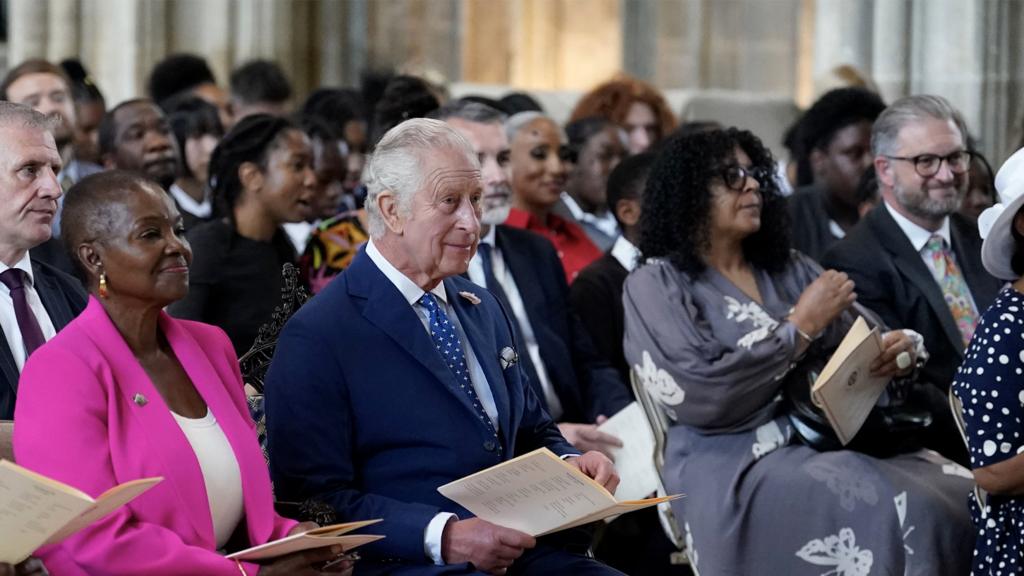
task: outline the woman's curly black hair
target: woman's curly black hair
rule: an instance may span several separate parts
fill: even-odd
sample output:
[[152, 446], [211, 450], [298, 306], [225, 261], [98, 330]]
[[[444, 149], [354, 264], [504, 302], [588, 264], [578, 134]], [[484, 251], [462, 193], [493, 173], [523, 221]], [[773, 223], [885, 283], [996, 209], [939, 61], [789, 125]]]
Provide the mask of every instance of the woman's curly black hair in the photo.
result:
[[643, 196], [643, 208], [640, 221], [641, 235], [639, 248], [644, 258], [665, 258], [682, 271], [692, 274], [701, 273], [707, 267], [703, 256], [710, 247], [709, 229], [711, 198], [710, 186], [735, 159], [734, 149], [740, 148], [750, 157], [752, 167], [767, 175], [761, 182], [762, 208], [760, 229], [742, 241], [744, 255], [752, 266], [772, 272], [782, 270], [790, 256], [789, 215], [775, 176], [775, 162], [770, 152], [755, 135], [748, 131], [730, 128], [672, 138], [662, 146], [652, 167]]

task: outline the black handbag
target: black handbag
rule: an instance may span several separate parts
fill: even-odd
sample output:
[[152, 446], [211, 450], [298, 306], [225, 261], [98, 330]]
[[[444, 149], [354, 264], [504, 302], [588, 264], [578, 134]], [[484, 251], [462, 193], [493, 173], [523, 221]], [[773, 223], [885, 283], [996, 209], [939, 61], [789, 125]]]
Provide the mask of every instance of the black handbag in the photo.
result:
[[887, 386], [890, 402], [885, 406], [875, 406], [854, 438], [846, 446], [842, 445], [821, 409], [812, 400], [811, 389], [818, 375], [829, 359], [829, 355], [818, 342], [814, 342], [794, 368], [789, 371], [783, 385], [783, 407], [796, 435], [802, 443], [819, 451], [847, 449], [882, 458], [919, 450], [922, 446], [922, 436], [932, 423], [931, 413], [916, 400], [915, 388], [922, 385], [912, 379], [897, 379]]

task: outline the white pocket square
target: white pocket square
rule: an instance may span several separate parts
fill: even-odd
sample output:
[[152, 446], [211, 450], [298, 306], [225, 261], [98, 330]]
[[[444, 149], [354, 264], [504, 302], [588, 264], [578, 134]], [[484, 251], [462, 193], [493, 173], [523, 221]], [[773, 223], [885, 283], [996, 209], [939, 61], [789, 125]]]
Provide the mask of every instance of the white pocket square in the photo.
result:
[[518, 363], [519, 359], [517, 353], [510, 347], [506, 347], [501, 350], [499, 357], [502, 369], [504, 370]]

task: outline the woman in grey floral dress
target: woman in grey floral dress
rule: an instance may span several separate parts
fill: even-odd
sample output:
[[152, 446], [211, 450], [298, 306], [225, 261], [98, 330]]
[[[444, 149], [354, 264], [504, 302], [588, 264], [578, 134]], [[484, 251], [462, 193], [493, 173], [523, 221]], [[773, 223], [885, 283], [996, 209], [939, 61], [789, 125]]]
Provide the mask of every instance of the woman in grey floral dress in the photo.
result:
[[[627, 279], [624, 300], [626, 314], [625, 355], [646, 387], [672, 417], [663, 476], [668, 491], [688, 494], [672, 504], [691, 544], [690, 554], [701, 575], [865, 576], [870, 574], [957, 575], [969, 571], [972, 529], [965, 499], [971, 487], [970, 472], [928, 450], [881, 459], [848, 450], [820, 453], [797, 442], [780, 399], [783, 379], [814, 340], [828, 351], [836, 347], [855, 318], [849, 309], [855, 298], [854, 287], [844, 274], [821, 270], [813, 261], [789, 248], [785, 207], [772, 176], [773, 159], [757, 138], [747, 131], [728, 130], [697, 134], [671, 141], [663, 148], [652, 169], [644, 197], [641, 249], [646, 262]], [[902, 352], [915, 353], [912, 338], [899, 330], [883, 335], [884, 352], [872, 370], [894, 377], [904, 373], [896, 359]]]

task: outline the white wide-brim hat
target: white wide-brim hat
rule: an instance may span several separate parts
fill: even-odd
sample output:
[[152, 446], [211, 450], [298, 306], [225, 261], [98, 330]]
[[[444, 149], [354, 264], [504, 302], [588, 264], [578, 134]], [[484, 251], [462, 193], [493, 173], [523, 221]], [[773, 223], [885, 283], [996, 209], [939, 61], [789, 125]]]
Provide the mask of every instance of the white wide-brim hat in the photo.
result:
[[978, 220], [979, 232], [984, 241], [982, 248], [982, 261], [986, 270], [1000, 280], [1017, 280], [1021, 275], [1014, 272], [1011, 264], [1016, 248], [1016, 243], [1012, 233], [1013, 222], [1017, 213], [1024, 204], [1024, 149], [1020, 149], [1008, 158], [1000, 168], [995, 178], [995, 184], [999, 197], [998, 203], [982, 212]]

